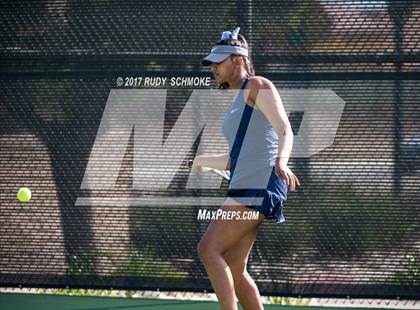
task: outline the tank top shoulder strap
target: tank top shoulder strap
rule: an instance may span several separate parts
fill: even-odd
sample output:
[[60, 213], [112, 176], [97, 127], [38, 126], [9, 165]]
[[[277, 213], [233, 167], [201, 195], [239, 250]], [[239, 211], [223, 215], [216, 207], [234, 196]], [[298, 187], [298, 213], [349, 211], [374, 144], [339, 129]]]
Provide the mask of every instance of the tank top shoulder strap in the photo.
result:
[[[242, 115], [232, 148], [230, 153], [230, 157], [231, 161], [230, 166], [231, 178], [233, 177], [236, 165], [237, 160], [239, 156], [239, 153], [243, 143], [245, 136], [246, 130], [248, 126], [251, 116], [253, 109], [247, 104], [245, 104], [245, 108]], [[248, 74], [245, 79], [240, 88], [240, 92], [246, 88], [249, 78]]]
[[241, 86], [240, 90], [244, 90], [249, 80], [249, 76], [247, 74]]

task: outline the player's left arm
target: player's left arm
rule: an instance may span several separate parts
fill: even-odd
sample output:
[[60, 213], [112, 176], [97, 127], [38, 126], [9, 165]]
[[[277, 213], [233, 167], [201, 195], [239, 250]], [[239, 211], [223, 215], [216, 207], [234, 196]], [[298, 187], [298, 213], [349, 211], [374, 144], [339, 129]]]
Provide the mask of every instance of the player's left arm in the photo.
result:
[[293, 132], [280, 96], [274, 84], [270, 81], [262, 77], [255, 77], [250, 80], [250, 97], [254, 104], [254, 106], [262, 112], [275, 130], [279, 138], [277, 159], [276, 160], [276, 173], [285, 179], [286, 183], [293, 192], [298, 184], [300, 185], [299, 180], [287, 166], [293, 145]]

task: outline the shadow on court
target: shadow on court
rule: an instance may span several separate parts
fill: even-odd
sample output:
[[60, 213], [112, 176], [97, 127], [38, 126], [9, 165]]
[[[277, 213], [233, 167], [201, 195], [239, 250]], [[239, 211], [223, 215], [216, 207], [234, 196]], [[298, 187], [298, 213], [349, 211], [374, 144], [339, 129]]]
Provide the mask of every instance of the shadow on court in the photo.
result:
[[[132, 299], [113, 297], [68, 296], [41, 294], [5, 293], [0, 293], [0, 308], [3, 310], [24, 310], [22, 309], [40, 310], [126, 310], [140, 309], [145, 310], [149, 309], [154, 310], [166, 309], [173, 310], [215, 310], [220, 309], [218, 303], [209, 301], [198, 301], [170, 300], [143, 298], [136, 298]], [[365, 308], [362, 308], [327, 307], [291, 306], [273, 305], [264, 305], [264, 309], [300, 310], [311, 309], [346, 310], [361, 310]], [[238, 309], [243, 309], [239, 305]]]

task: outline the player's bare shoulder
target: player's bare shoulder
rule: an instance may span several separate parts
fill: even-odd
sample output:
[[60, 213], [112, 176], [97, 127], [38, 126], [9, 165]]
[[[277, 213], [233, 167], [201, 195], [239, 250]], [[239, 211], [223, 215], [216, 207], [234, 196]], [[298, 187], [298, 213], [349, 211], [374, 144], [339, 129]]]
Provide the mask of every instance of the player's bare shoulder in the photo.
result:
[[255, 101], [260, 90], [267, 89], [271, 89], [275, 88], [274, 84], [271, 81], [264, 77], [260, 76], [250, 76], [248, 84], [249, 84], [250, 96], [250, 100], [253, 104], [254, 108], [258, 110], [258, 107], [255, 106]]
[[251, 76], [249, 79], [249, 88], [252, 94], [253, 95], [259, 93], [257, 92], [263, 89], [276, 89], [275, 85], [268, 79], [264, 77], [260, 76]]

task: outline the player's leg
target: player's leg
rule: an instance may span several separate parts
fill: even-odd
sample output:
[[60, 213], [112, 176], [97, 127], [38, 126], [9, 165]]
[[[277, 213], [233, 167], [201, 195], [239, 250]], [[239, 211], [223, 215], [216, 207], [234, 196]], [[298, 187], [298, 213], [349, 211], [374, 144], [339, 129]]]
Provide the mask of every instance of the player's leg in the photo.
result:
[[[220, 303], [222, 310], [230, 310], [237, 309], [235, 292], [232, 274], [223, 255], [229, 248], [231, 248], [258, 225], [265, 218], [261, 213], [257, 220], [244, 220], [233, 219], [229, 220], [217, 219], [212, 221], [209, 225], [205, 233], [199, 243], [197, 248], [199, 256], [205, 267], [211, 283]], [[221, 208], [224, 211], [234, 211], [239, 212], [241, 216], [244, 211], [249, 212], [249, 208], [239, 204], [230, 198], [227, 198]]]
[[257, 235], [258, 227], [256, 227], [249, 231], [241, 240], [226, 251], [223, 255], [231, 271], [233, 277], [235, 292], [244, 310], [254, 310], [264, 309], [258, 289], [255, 283], [247, 271], [247, 264], [249, 255]]

